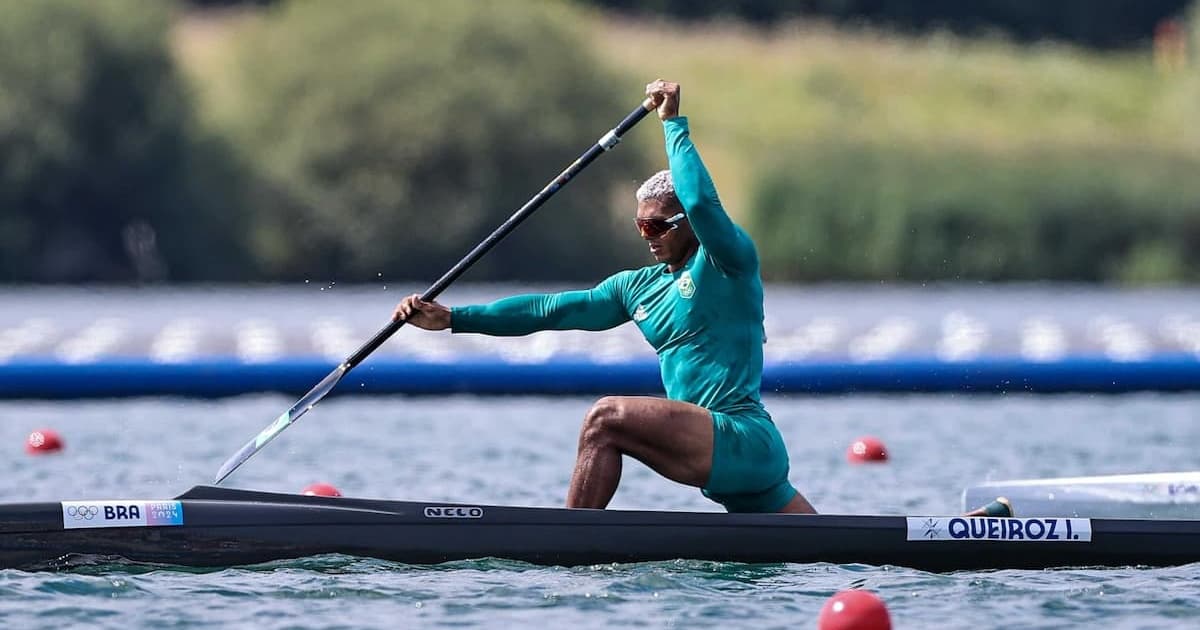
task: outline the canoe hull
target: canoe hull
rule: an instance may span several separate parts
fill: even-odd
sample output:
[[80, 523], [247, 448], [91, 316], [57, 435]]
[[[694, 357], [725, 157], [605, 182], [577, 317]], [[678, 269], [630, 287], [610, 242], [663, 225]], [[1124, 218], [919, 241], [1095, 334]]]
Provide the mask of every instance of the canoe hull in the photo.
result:
[[232, 566], [334, 553], [419, 564], [492, 557], [551, 565], [580, 565], [689, 559], [754, 563], [814, 563], [893, 565], [932, 571], [1081, 566], [1174, 565], [1200, 561], [1200, 521], [1087, 521], [1091, 540], [978, 538], [923, 540], [921, 522], [944, 522], [951, 517], [749, 514], [578, 510], [310, 497], [199, 487], [180, 497], [181, 524], [163, 526], [76, 526], [65, 516], [66, 504], [50, 503], [0, 506], [0, 568], [53, 568], [102, 557], [116, 557], [131, 561], [202, 567]]

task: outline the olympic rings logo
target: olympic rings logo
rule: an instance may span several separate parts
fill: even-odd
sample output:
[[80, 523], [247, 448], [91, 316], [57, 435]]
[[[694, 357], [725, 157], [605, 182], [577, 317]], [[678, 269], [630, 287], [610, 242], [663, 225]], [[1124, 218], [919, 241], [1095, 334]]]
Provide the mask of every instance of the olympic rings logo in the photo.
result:
[[77, 520], [91, 520], [99, 514], [99, 507], [92, 505], [84, 505], [82, 506], [70, 506], [66, 508], [67, 515]]

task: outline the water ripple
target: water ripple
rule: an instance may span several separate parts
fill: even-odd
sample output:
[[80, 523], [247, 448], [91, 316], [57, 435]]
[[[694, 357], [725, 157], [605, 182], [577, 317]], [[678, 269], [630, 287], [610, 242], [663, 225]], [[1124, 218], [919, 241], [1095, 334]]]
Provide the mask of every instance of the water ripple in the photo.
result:
[[[227, 628], [499, 627], [784, 628], [812, 627], [822, 603], [837, 590], [865, 587], [882, 595], [898, 628], [1189, 628], [1200, 615], [1199, 567], [929, 573], [896, 567], [820, 564], [748, 564], [682, 561], [552, 568], [492, 558], [425, 566], [330, 555], [227, 569], [190, 569], [95, 560], [65, 572], [0, 571], [0, 626], [18, 628]], [[1194, 469], [1194, 444], [1200, 443], [1200, 395], [1001, 397], [874, 396], [767, 400], [792, 451], [792, 480], [826, 513], [954, 512], [963, 483], [990, 478]], [[583, 398], [480, 398], [461, 396], [436, 399], [392, 397], [331, 399], [244, 467], [233, 480], [238, 486], [293, 492], [316, 480], [330, 481], [348, 495], [560, 506], [573, 464], [579, 419], [592, 400]], [[52, 426], [65, 435], [69, 449], [54, 458], [10, 457], [0, 461], [0, 501], [173, 496], [208, 478], [227, 453], [294, 401], [282, 396], [248, 396], [218, 401], [145, 400], [61, 402], [0, 402], [0, 443], [19, 444], [31, 426]], [[634, 462], [628, 463], [614, 507], [717, 511], [697, 491], [666, 482]], [[894, 458], [884, 467], [845, 466], [845, 446], [863, 433], [884, 437]]]

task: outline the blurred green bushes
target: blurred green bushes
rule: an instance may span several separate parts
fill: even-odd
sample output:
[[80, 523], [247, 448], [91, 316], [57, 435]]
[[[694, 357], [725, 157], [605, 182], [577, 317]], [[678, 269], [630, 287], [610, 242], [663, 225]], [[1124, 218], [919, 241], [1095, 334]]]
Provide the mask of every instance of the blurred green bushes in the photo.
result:
[[105, 281], [156, 280], [169, 275], [176, 279], [227, 279], [244, 272], [244, 249], [239, 242], [241, 215], [228, 210], [237, 200], [237, 172], [220, 142], [201, 133], [195, 125], [189, 95], [170, 57], [167, 40], [171, 16], [165, 5], [134, 0], [77, 1], [0, 2], [0, 281]]
[[905, 144], [871, 144], [844, 140], [810, 141], [779, 150], [758, 182], [752, 205], [752, 224], [764, 255], [764, 267], [771, 279], [798, 281], [837, 279], [884, 281], [969, 280], [1049, 280], [1142, 283], [1200, 280], [1200, 162], [1193, 156], [1147, 151], [1070, 150], [1054, 146], [995, 155], [968, 148]]
[[[580, 25], [569, 7], [553, 3], [318, 2], [283, 2], [238, 23], [240, 32], [221, 59], [224, 102], [209, 100], [213, 87], [180, 72], [170, 46], [179, 6], [136, 0], [48, 0], [0, 4], [0, 281], [320, 280], [435, 279], [549, 181], [637, 103], [641, 83], [615, 79], [580, 42]], [[645, 255], [627, 221], [633, 212], [632, 189], [649, 168], [634, 146], [602, 158], [472, 270], [471, 280], [597, 278], [619, 265], [643, 262]]]
[[1020, 46], [1004, 41], [939, 36], [915, 39], [871, 31], [838, 30], [801, 24], [766, 32], [730, 24], [682, 25], [621, 22], [596, 40], [607, 57], [656, 76], [678, 77], [684, 85], [683, 109], [692, 119], [693, 136], [711, 169], [727, 208], [745, 223], [758, 243], [765, 276], [777, 281], [881, 280], [919, 282], [930, 280], [1098, 280], [1134, 283], [1200, 281], [1200, 184], [1194, 174], [1200, 164], [1200, 131], [1195, 114], [1200, 98], [1200, 62], [1178, 70], [1157, 65], [1150, 49], [1103, 55], [1063, 45]]
[[[361, 282], [383, 277], [432, 280], [440, 275], [569, 164], [637, 103], [640, 85], [606, 73], [581, 40], [578, 21], [568, 8], [555, 3], [446, 3], [363, 1], [345, 3], [298, 0], [275, 7], [242, 32], [234, 48], [239, 66], [223, 127], [260, 180], [253, 206], [252, 249], [266, 276], [277, 280], [318, 276]], [[646, 257], [627, 221], [633, 214], [632, 184], [648, 170], [638, 153], [628, 146], [597, 161], [470, 272], [471, 280], [598, 278], [621, 264], [640, 262]], [[620, 183], [626, 183], [620, 225], [611, 207]]]
[[[215, 37], [181, 53], [180, 7], [136, 0], [0, 2], [0, 281], [151, 281], [434, 280], [632, 108], [644, 82], [659, 75], [685, 84], [684, 111], [730, 211], [757, 237], [765, 275], [772, 280], [967, 280], [1200, 281], [1200, 132], [1194, 122], [1200, 72], [1156, 68], [1149, 50], [1102, 55], [1064, 46], [1023, 46], [940, 35], [922, 39], [794, 25], [771, 32], [730, 24], [629, 23], [561, 2], [282, 1], [244, 10]], [[599, 160], [474, 268], [468, 280], [590, 280], [649, 260], [629, 223], [634, 186], [662, 162], [661, 132], [648, 120], [621, 149]]]
[[762, 24], [770, 24], [800, 17], [818, 17], [846, 24], [871, 24], [875, 26], [914, 33], [946, 29], [962, 35], [976, 36], [999, 32], [1021, 41], [1035, 41], [1045, 38], [1066, 41], [1093, 47], [1127, 47], [1143, 43], [1150, 38], [1159, 21], [1179, 15], [1192, 0], [1056, 0], [975, 0], [968, 2], [948, 0], [577, 0], [586, 3], [629, 12], [664, 15], [689, 20], [731, 16]]

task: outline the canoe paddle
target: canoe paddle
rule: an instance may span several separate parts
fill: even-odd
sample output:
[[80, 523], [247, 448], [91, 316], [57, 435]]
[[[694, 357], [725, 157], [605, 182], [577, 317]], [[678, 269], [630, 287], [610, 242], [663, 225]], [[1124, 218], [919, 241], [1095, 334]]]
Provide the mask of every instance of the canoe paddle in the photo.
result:
[[[651, 99], [646, 99], [643, 103], [626, 116], [618, 125], [602, 136], [599, 140], [473, 249], [421, 295], [421, 301], [432, 301], [476, 262], [600, 155], [616, 146], [624, 135], [654, 109]], [[296, 421], [333, 390], [346, 374], [361, 362], [404, 325], [405, 320], [394, 320], [389, 323], [330, 373], [298, 401], [223, 463], [217, 473], [214, 483], [220, 483], [285, 429]]]

